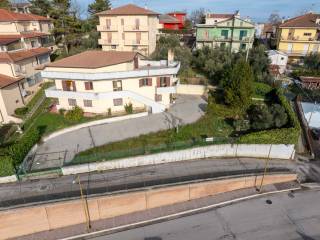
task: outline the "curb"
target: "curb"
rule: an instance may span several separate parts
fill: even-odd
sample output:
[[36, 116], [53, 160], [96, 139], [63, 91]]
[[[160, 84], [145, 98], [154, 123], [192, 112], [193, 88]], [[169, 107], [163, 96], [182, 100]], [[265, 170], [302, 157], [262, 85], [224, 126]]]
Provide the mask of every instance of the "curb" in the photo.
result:
[[203, 212], [216, 208], [226, 206], [235, 203], [260, 197], [274, 194], [292, 191], [301, 190], [300, 186], [299, 188], [292, 188], [288, 189], [257, 194], [252, 195], [231, 200], [211, 205], [203, 207], [185, 211], [169, 215], [156, 218], [151, 220], [143, 221], [114, 228], [106, 229], [94, 232], [70, 237], [61, 239], [59, 240], [70, 240], [83, 239], [86, 237], [97, 237], [101, 236], [100, 234], [108, 235], [113, 233], [120, 232], [128, 230], [135, 228], [153, 224], [179, 218], [184, 217]]

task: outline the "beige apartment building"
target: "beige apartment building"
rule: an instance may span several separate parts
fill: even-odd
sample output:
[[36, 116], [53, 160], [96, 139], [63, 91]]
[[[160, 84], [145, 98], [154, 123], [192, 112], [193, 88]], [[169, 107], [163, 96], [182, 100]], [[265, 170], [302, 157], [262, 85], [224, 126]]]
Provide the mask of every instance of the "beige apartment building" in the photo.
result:
[[177, 74], [180, 67], [180, 63], [173, 60], [173, 55], [169, 54], [168, 60], [158, 61], [151, 61], [147, 60], [139, 53], [135, 52], [113, 51], [87, 51], [55, 62], [47, 65], [41, 73], [43, 78], [50, 79], [55, 81], [55, 86], [46, 90], [46, 96], [55, 99], [57, 109], [64, 109], [69, 110], [76, 106], [81, 107], [85, 112], [98, 114], [124, 112], [126, 105], [132, 104], [134, 109], [139, 109], [144, 108], [151, 112], [155, 113], [162, 112], [172, 104], [178, 83]]
[[161, 26], [159, 22], [159, 14], [145, 8], [142, 8], [132, 4], [128, 4], [120, 7], [98, 13], [100, 25], [97, 26], [97, 30], [101, 33], [101, 38], [99, 39], [99, 43], [104, 51], [114, 50], [119, 51], [130, 51], [139, 52], [147, 57], [154, 52], [156, 45], [157, 35]]
[[[11, 121], [20, 121], [12, 116], [16, 108], [24, 106], [34, 95], [40, 88], [42, 81], [40, 71], [46, 63], [50, 63], [50, 56], [51, 48], [54, 44], [54, 40], [51, 36], [50, 31], [53, 26], [50, 19], [40, 16], [11, 12], [4, 9], [0, 9], [0, 72], [1, 76], [0, 79], [1, 93], [0, 106], [1, 111], [0, 124], [7, 123]], [[20, 97], [18, 100], [18, 94]]]

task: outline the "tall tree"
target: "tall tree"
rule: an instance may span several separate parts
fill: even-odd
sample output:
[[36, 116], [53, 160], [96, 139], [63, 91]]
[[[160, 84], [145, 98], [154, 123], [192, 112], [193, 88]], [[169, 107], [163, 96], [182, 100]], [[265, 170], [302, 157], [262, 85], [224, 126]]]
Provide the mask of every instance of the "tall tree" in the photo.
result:
[[282, 19], [279, 14], [278, 12], [272, 12], [269, 17], [268, 21], [270, 22], [268, 23], [276, 24], [282, 21]]
[[254, 78], [252, 70], [249, 64], [241, 57], [233, 67], [230, 73], [230, 78], [225, 87], [225, 102], [235, 108], [237, 115], [246, 111], [250, 104], [253, 91], [253, 84]]
[[267, 49], [266, 48], [265, 46], [261, 44], [251, 49], [249, 57], [249, 61], [253, 71], [255, 78], [255, 80], [261, 82], [261, 81], [265, 81], [267, 78], [268, 73], [269, 65], [271, 62], [266, 53], [265, 53]]
[[88, 5], [88, 13], [90, 14], [90, 18], [89, 20], [93, 30], [94, 29], [95, 29], [99, 22], [98, 16], [95, 15], [96, 13], [111, 9], [111, 4], [109, 0], [95, 0], [93, 3]]
[[30, 4], [31, 2], [30, 12], [37, 15], [45, 16], [49, 15], [50, 12], [52, 7], [51, 5], [51, 1], [47, 0], [29, 0]]
[[206, 18], [205, 12], [206, 12], [204, 8], [201, 8], [197, 9], [193, 11], [192, 12], [190, 16], [190, 21], [194, 24], [204, 24], [205, 22], [205, 16]]
[[0, 8], [9, 9], [10, 9], [10, 4], [9, 0], [0, 0]]

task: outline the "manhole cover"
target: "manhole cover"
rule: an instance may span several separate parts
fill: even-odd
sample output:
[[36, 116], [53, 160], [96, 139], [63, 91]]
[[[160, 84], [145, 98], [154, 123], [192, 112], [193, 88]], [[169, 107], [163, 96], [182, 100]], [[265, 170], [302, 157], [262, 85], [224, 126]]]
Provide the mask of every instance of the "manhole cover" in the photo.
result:
[[268, 199], [269, 200], [266, 200], [267, 205], [268, 204], [272, 204], [272, 201]]

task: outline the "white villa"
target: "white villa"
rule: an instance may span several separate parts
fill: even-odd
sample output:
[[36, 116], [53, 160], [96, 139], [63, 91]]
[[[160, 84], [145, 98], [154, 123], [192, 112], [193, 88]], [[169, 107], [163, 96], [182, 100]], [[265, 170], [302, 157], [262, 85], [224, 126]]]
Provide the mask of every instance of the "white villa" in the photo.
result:
[[174, 96], [178, 82], [176, 76], [180, 67], [180, 63], [173, 60], [175, 58], [170, 51], [168, 55], [168, 60], [156, 61], [151, 61], [145, 60], [145, 57], [136, 52], [106, 51], [87, 51], [82, 53], [48, 64], [42, 72], [42, 77], [46, 79], [54, 80], [55, 86], [46, 91], [46, 96], [52, 98], [56, 98], [56, 105], [57, 109], [71, 109], [75, 106], [79, 106], [86, 112], [91, 113], [102, 114], [111, 111], [112, 113], [117, 112], [124, 111], [124, 106], [131, 103], [134, 109], [146, 107], [150, 112], [157, 113], [165, 111], [173, 101]]

